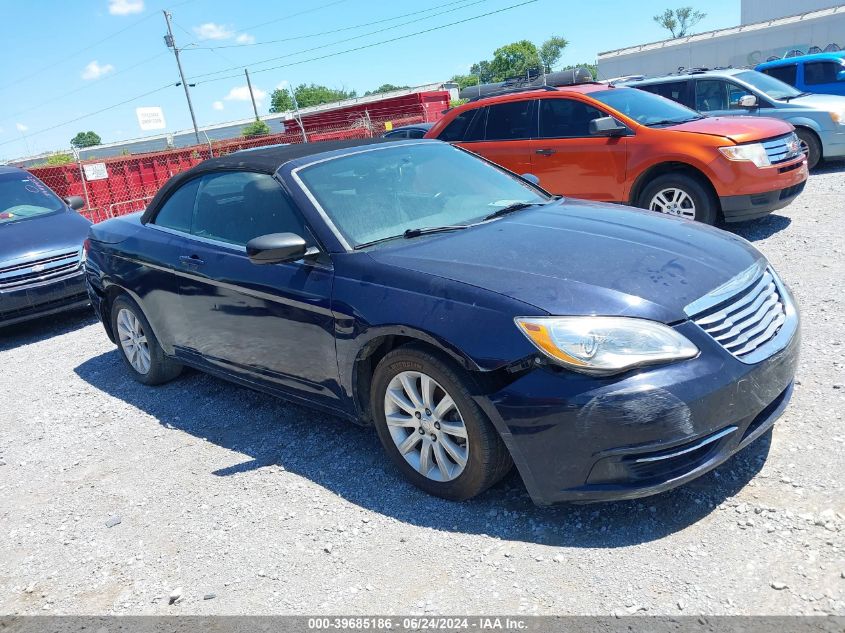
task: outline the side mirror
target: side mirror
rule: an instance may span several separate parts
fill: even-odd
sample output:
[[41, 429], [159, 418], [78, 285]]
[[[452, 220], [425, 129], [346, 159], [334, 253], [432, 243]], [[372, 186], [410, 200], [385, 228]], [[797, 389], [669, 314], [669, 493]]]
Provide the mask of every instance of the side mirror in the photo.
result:
[[255, 264], [274, 264], [298, 260], [305, 256], [308, 249], [305, 240], [301, 237], [293, 233], [275, 233], [261, 236], [252, 239], [246, 245], [246, 252], [251, 262]]
[[64, 201], [71, 209], [76, 210], [82, 209], [85, 206], [85, 202], [83, 198], [79, 196], [69, 196], [65, 198], [64, 197]]
[[611, 116], [607, 116], [594, 119], [589, 122], [589, 134], [595, 136], [604, 136], [613, 137], [628, 135], [628, 128]]
[[520, 175], [522, 178], [537, 186], [541, 185], [539, 177], [532, 173], [525, 173]]
[[740, 97], [738, 103], [740, 107], [747, 108], [756, 108], [758, 105], [757, 97], [754, 95], [748, 94]]

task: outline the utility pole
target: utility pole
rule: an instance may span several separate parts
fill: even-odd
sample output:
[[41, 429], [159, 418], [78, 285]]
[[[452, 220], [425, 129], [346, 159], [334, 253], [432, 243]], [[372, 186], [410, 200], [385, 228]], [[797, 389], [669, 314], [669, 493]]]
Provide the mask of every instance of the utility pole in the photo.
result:
[[295, 117], [297, 121], [301, 131], [304, 143], [307, 143], [308, 141], [298, 106], [298, 105], [293, 87], [289, 85], [288, 88], [292, 99], [292, 103], [294, 107]]
[[179, 49], [176, 45], [171, 26], [171, 14], [166, 10], [162, 10], [166, 21], [168, 32], [164, 39], [167, 46], [173, 49], [181, 80], [182, 85], [184, 89], [192, 121], [197, 144], [200, 144], [200, 140], [198, 128], [190, 96], [188, 83], [187, 83], [183, 72], [179, 55]]
[[254, 95], [249, 75], [248, 69], [244, 68], [247, 84], [255, 115], [256, 120], [259, 120], [259, 116]]

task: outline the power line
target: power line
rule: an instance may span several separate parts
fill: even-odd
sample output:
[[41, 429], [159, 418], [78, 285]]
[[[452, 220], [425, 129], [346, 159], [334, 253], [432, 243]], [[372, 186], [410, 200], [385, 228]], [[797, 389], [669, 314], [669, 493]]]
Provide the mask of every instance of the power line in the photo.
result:
[[[60, 123], [32, 132], [27, 133], [27, 137], [35, 136], [64, 126], [116, 108], [131, 102], [159, 92], [166, 89], [174, 86], [173, 82], [144, 93], [135, 96], [120, 102]], [[16, 139], [12, 139], [6, 141], [0, 142], [0, 146], [19, 141]]]
[[[402, 18], [429, 12], [444, 7], [468, 2], [468, 0], [453, 0], [453, 1], [438, 5], [425, 9], [383, 19], [316, 33], [289, 37], [280, 39], [249, 43], [221, 45], [204, 47], [200, 46], [196, 46], [191, 50], [213, 50], [229, 48], [237, 48], [268, 45], [328, 35], [348, 31], [393, 21]], [[472, 2], [469, 4], [463, 6], [471, 6], [479, 2]]]
[[[298, 61], [262, 69], [252, 71], [253, 74], [270, 71], [334, 57], [375, 47], [380, 45], [402, 40], [461, 24], [537, 2], [539, 0], [526, 0], [526, 1], [499, 9], [435, 27], [360, 46]], [[199, 83], [203, 84], [230, 79], [240, 75], [230, 75], [205, 80]], [[296, 53], [288, 55], [255, 62], [252, 64], [259, 64], [289, 57]], [[230, 68], [216, 72], [226, 72], [234, 69]], [[217, 73], [210, 73], [197, 78], [207, 76]]]
[[[149, 14], [135, 21], [123, 28], [89, 45], [82, 48], [75, 49], [49, 64], [34, 70], [30, 70], [23, 76], [10, 82], [5, 83], [0, 89], [6, 89], [29, 80], [47, 70], [53, 69], [56, 65], [79, 56], [81, 54], [91, 50], [99, 45], [120, 35], [144, 22], [154, 16], [156, 12], [152, 11]], [[195, 0], [185, 0], [175, 5], [174, 8], [188, 3]]]
[[130, 66], [126, 67], [97, 79], [90, 83], [87, 83], [73, 90], [61, 93], [53, 98], [39, 101], [36, 105], [33, 106], [4, 117], [2, 120], [9, 120], [51, 104], [57, 101], [66, 100], [68, 96], [90, 89], [91, 86], [106, 81], [154, 60], [168, 54], [168, 50], [160, 53], [140, 61]]
[[346, 0], [337, 0], [317, 7], [313, 7], [299, 12], [271, 20], [248, 27], [234, 31], [233, 33], [241, 33], [247, 31], [256, 29], [271, 24], [290, 19], [324, 9], [348, 1]]

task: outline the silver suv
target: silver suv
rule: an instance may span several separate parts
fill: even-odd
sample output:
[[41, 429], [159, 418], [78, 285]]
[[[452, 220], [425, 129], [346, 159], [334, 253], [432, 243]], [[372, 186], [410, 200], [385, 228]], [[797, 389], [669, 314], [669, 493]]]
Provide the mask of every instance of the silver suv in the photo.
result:
[[742, 69], [707, 70], [703, 68], [660, 77], [630, 80], [621, 84], [642, 89], [674, 100], [705, 114], [714, 116], [737, 115], [751, 115], [778, 118], [793, 124], [808, 158], [808, 166], [812, 169], [824, 158], [845, 158], [845, 97], [802, 92], [779, 80], [754, 70]]

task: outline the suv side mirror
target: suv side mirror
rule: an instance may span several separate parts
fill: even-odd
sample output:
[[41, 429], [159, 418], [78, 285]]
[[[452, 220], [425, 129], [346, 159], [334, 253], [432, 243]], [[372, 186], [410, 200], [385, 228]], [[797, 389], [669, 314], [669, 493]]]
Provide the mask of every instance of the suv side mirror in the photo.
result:
[[756, 108], [758, 105], [757, 97], [754, 95], [748, 94], [740, 97], [738, 103], [740, 107], [747, 108]]
[[589, 134], [595, 136], [604, 136], [613, 137], [624, 136], [628, 134], [628, 128], [611, 116], [606, 116], [591, 120], [589, 123]]
[[251, 262], [255, 264], [272, 264], [295, 261], [306, 255], [308, 249], [305, 240], [300, 236], [293, 233], [275, 233], [256, 237], [249, 241], [246, 245], [246, 252]]
[[64, 198], [64, 202], [72, 209], [77, 211], [85, 206], [85, 202], [83, 198], [79, 196], [69, 196]]

